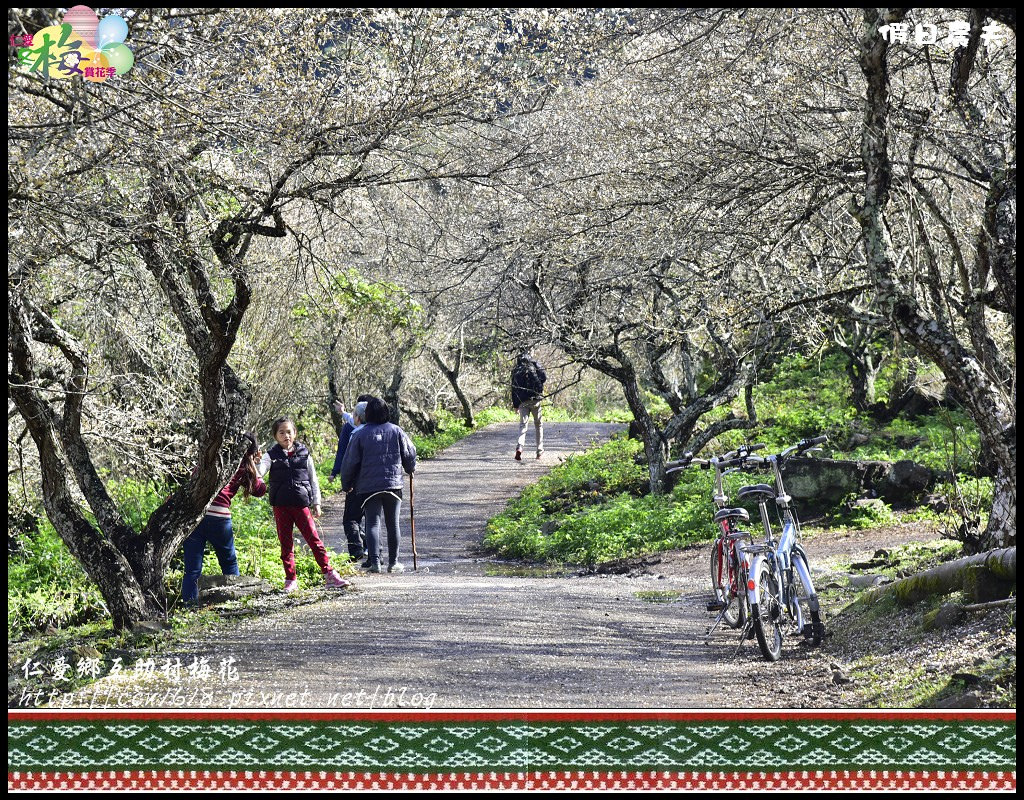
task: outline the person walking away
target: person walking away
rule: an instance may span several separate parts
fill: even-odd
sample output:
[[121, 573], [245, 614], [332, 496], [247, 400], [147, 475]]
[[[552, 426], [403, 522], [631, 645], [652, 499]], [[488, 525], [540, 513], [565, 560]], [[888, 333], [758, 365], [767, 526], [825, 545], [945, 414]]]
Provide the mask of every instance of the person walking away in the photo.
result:
[[[343, 518], [343, 528], [345, 532], [350, 560], [359, 562], [365, 555], [365, 540], [362, 522], [362, 510], [353, 487], [342, 484], [345, 494], [345, 506]], [[330, 477], [332, 481], [340, 475], [343, 458], [352, 434], [362, 426], [364, 421], [366, 403], [373, 395], [364, 394], [359, 396], [352, 414], [345, 414], [343, 406], [339, 410], [347, 419], [341, 430], [336, 456]]]
[[514, 459], [521, 462], [526, 439], [529, 417], [533, 416], [536, 434], [536, 458], [541, 459], [543, 452], [543, 432], [541, 407], [546, 374], [543, 368], [528, 352], [524, 351], [519, 356], [511, 375], [511, 388], [512, 404], [518, 413], [520, 420], [520, 429]]
[[351, 585], [331, 568], [326, 550], [318, 534], [310, 512], [311, 506], [316, 517], [321, 517], [321, 495], [314, 464], [307, 447], [296, 439], [295, 423], [289, 418], [283, 416], [273, 423], [272, 432], [276, 442], [261, 459], [259, 470], [260, 475], [269, 475], [269, 499], [272, 507], [281, 550], [281, 558], [285, 573], [284, 592], [294, 592], [298, 587], [295, 565], [293, 528], [297, 527], [310, 548], [318, 565], [322, 570], [327, 588], [341, 588]]
[[244, 438], [248, 440], [248, 446], [233, 476], [210, 503], [197, 527], [184, 541], [184, 573], [181, 592], [183, 602], [192, 603], [198, 601], [198, 580], [202, 573], [203, 562], [207, 543], [213, 546], [223, 575], [239, 575], [237, 556], [234, 544], [231, 511], [231, 501], [240, 489], [245, 496], [262, 497], [268, 489], [258, 473], [257, 465], [262, 455], [253, 433], [245, 433]]
[[372, 573], [382, 573], [381, 556], [381, 525], [386, 528], [388, 547], [388, 572], [403, 572], [405, 567], [398, 561], [400, 542], [399, 515], [403, 485], [403, 472], [413, 475], [416, 465], [416, 449], [408, 435], [399, 427], [389, 421], [390, 413], [388, 404], [375, 397], [366, 402], [364, 426], [351, 437], [342, 464], [342, 484], [355, 486], [365, 519], [365, 538], [368, 557], [366, 565]]

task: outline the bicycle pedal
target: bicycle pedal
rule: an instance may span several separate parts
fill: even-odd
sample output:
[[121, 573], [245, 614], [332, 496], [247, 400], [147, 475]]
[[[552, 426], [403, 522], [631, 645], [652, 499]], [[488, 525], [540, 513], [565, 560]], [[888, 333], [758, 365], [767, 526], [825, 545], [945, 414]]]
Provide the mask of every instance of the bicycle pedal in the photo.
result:
[[727, 608], [727, 604], [721, 601], [714, 601], [706, 603], [706, 608], [708, 612], [714, 612], [721, 611]]

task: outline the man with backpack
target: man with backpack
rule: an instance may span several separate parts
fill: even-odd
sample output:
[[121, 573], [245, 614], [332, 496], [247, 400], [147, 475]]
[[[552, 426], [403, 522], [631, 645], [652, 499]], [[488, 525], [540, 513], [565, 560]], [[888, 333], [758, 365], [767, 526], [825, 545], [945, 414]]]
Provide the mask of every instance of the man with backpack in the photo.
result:
[[521, 462], [523, 448], [525, 444], [529, 418], [532, 414], [534, 419], [536, 432], [536, 456], [539, 460], [543, 453], [543, 434], [541, 412], [541, 406], [546, 373], [536, 360], [531, 357], [530, 353], [524, 351], [519, 356], [511, 375], [511, 392], [512, 404], [519, 414], [520, 420], [520, 430], [514, 459]]

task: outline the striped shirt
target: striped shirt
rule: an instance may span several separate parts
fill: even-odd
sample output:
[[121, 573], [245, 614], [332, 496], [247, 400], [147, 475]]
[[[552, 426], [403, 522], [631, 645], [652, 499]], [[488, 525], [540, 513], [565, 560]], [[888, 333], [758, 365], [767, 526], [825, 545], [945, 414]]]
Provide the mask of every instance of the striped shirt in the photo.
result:
[[[233, 498], [241, 488], [246, 476], [244, 468], [240, 467], [227, 485], [222, 488], [206, 509], [206, 516], [231, 519], [231, 503]], [[262, 497], [267, 491], [267, 487], [262, 478], [257, 477], [250, 493], [256, 497]]]

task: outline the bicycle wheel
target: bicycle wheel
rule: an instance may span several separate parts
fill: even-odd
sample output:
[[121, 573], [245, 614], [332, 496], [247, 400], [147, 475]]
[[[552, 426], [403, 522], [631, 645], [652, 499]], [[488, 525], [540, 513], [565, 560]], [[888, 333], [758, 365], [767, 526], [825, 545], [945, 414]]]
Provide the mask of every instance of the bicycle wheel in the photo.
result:
[[751, 606], [751, 612], [755, 634], [763, 656], [768, 662], [774, 662], [780, 659], [782, 646], [782, 626], [784, 612], [777, 573], [773, 565], [767, 559], [759, 567], [756, 578], [756, 594], [757, 602]]
[[735, 550], [728, 541], [720, 538], [712, 546], [710, 570], [713, 594], [718, 605], [725, 606], [723, 621], [731, 628], [739, 628], [744, 624], [746, 617], [744, 604], [742, 600], [739, 570]]
[[801, 572], [809, 576], [810, 572], [806, 555], [799, 547], [795, 547], [791, 556], [793, 568], [793, 575], [792, 590], [796, 601], [809, 610], [810, 621], [804, 625], [803, 635], [810, 641], [813, 646], [818, 646], [822, 641], [825, 628], [816, 595], [812, 601], [813, 586], [806, 586], [801, 576]]

